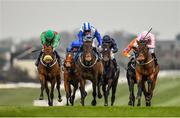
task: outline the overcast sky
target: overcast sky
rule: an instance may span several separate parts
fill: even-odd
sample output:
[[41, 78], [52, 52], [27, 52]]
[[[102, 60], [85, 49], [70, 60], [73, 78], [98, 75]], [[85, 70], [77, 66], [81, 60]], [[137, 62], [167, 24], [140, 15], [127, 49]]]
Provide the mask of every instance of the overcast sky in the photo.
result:
[[97, 29], [103, 34], [106, 32], [118, 30], [124, 30], [133, 33], [137, 34], [142, 31], [152, 27], [154, 32], [159, 32], [158, 39], [174, 39], [176, 34], [180, 31], [180, 0], [0, 0], [0, 39], [8, 37], [13, 37], [17, 39], [20, 39], [32, 37], [39, 36], [41, 32], [50, 28], [59, 31], [65, 31], [63, 30], [74, 31], [75, 29], [79, 29], [83, 22], [87, 21], [92, 22]]

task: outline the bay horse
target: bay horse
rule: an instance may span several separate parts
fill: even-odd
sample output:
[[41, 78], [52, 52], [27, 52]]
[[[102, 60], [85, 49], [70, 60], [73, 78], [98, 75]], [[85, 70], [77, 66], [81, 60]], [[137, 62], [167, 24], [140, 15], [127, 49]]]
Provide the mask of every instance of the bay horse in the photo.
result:
[[103, 72], [103, 66], [101, 60], [99, 60], [97, 54], [94, 52], [92, 44], [92, 40], [85, 40], [82, 47], [82, 53], [80, 53], [77, 63], [79, 68], [80, 68], [80, 76], [81, 76], [83, 81], [80, 82], [81, 99], [81, 103], [83, 107], [84, 105], [84, 101], [87, 94], [85, 90], [85, 86], [86, 80], [90, 80], [92, 82], [93, 94], [92, 92], [93, 98], [91, 105], [95, 106], [97, 104], [96, 100], [96, 96], [97, 92], [96, 93], [96, 88], [98, 88], [98, 97], [101, 98], [102, 98], [102, 96], [100, 90], [100, 82], [102, 78]]
[[[135, 100], [134, 89], [134, 85], [137, 84], [136, 77], [135, 69], [136, 63], [136, 59], [137, 55], [135, 47], [133, 53], [134, 53], [131, 57], [129, 62], [128, 63], [126, 74], [126, 76], [128, 84], [130, 94], [129, 95], [129, 100], [128, 105], [131, 106], [135, 106]], [[146, 92], [143, 88], [143, 92], [145, 96]]]
[[[151, 106], [151, 100], [153, 95], [153, 91], [155, 87], [156, 82], [159, 71], [159, 66], [160, 65], [156, 64], [155, 60], [149, 52], [149, 48], [147, 47], [148, 41], [149, 40], [143, 40], [141, 41], [137, 41], [138, 46], [137, 51], [138, 55], [136, 59], [136, 66], [135, 70], [136, 74], [136, 79], [138, 87], [138, 91], [137, 96], [138, 101], [137, 106], [139, 106], [141, 105], [141, 101], [142, 89], [143, 91], [144, 89], [145, 93], [146, 106]], [[148, 85], [147, 90], [148, 88], [147, 92], [146, 89], [145, 83], [146, 81]]]
[[[38, 72], [41, 85], [41, 93], [40, 97], [44, 98], [43, 97], [43, 91], [45, 87], [45, 89], [47, 94], [48, 100], [48, 104], [49, 106], [53, 106], [54, 90], [55, 84], [57, 83], [56, 87], [58, 91], [58, 99], [59, 97], [58, 101], [60, 102], [62, 101], [60, 91], [60, 87], [61, 79], [60, 75], [61, 73], [61, 69], [57, 61], [57, 59], [53, 51], [53, 50], [52, 46], [49, 46], [44, 48], [44, 52], [40, 60], [40, 62], [38, 66]], [[51, 89], [49, 92], [48, 83], [49, 81], [51, 85]]]
[[102, 87], [104, 96], [105, 103], [104, 101], [104, 106], [108, 106], [108, 98], [110, 89], [112, 88], [111, 106], [113, 106], [113, 105], [115, 101], [115, 95], [118, 82], [118, 81], [120, 70], [118, 67], [117, 70], [115, 68], [111, 58], [111, 51], [110, 44], [108, 43], [103, 43], [102, 48], [103, 49], [102, 52], [102, 57], [103, 57], [102, 61], [104, 68]]
[[[74, 103], [75, 95], [76, 91], [78, 88], [78, 84], [80, 80], [80, 74], [76, 63], [75, 62], [74, 58], [72, 57], [74, 57], [74, 53], [72, 52], [68, 52], [66, 55], [66, 59], [64, 61], [64, 87], [66, 92], [66, 96], [67, 104], [65, 105], [69, 106], [69, 100], [72, 106], [74, 105]], [[73, 87], [73, 94], [71, 95], [72, 90], [71, 89], [71, 84]]]

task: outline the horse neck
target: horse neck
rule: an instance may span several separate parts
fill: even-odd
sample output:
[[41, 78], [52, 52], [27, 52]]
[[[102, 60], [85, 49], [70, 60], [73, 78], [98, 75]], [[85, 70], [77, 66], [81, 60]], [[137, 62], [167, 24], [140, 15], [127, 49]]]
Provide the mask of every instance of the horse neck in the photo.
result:
[[[135, 64], [137, 65], [137, 66], [144, 70], [148, 70], [147, 69], [149, 70], [154, 68], [151, 67], [154, 65], [155, 65], [154, 60], [152, 61], [154, 62], [150, 62], [150, 61], [154, 58], [152, 56], [149, 52], [147, 56], [145, 59], [144, 63], [148, 63], [148, 64], [142, 65]], [[151, 63], [149, 63], [147, 62], [149, 62]], [[153, 64], [153, 65], [152, 65], [152, 64]]]

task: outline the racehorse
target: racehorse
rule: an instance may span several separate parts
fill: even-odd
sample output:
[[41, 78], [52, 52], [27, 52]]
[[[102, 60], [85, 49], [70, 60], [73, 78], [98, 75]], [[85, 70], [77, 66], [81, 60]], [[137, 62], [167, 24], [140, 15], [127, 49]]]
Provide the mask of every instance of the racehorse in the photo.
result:
[[[159, 72], [159, 65], [155, 63], [155, 60], [149, 52], [149, 48], [147, 47], [148, 41], [144, 40], [140, 41], [137, 41], [138, 46], [137, 51], [138, 55], [136, 59], [136, 66], [135, 70], [136, 74], [136, 79], [138, 86], [138, 91], [137, 96], [138, 102], [137, 106], [140, 106], [141, 104], [141, 100], [142, 90], [146, 92], [145, 93], [146, 106], [151, 106], [151, 100], [153, 95], [153, 91], [155, 87], [157, 76]], [[148, 87], [148, 91], [146, 91], [145, 81], [146, 82], [147, 80]]]
[[[62, 101], [60, 91], [61, 76], [60, 78], [61, 69], [57, 61], [57, 59], [53, 51], [53, 50], [52, 46], [49, 46], [44, 48], [44, 52], [40, 60], [40, 62], [38, 66], [39, 80], [40, 78], [41, 88], [41, 93], [40, 97], [44, 98], [43, 97], [43, 91], [45, 87], [48, 98], [48, 104], [49, 106], [53, 106], [54, 90], [55, 85], [57, 82], [56, 88], [57, 86], [58, 94], [58, 99], [59, 97], [58, 101], [60, 102]], [[48, 83], [49, 81], [51, 85], [51, 89], [49, 92]]]
[[[137, 84], [136, 77], [135, 69], [136, 63], [136, 57], [137, 55], [135, 49], [134, 50], [134, 55], [132, 55], [127, 67], [126, 77], [127, 79], [129, 89], [129, 93], [130, 92], [128, 105], [130, 106], [134, 106], [135, 104], [135, 100], [134, 89], [134, 85]], [[145, 92], [143, 88], [143, 90], [144, 96], [146, 94], [146, 90]]]
[[110, 89], [112, 88], [111, 106], [113, 106], [113, 105], [115, 101], [115, 95], [118, 82], [118, 81], [120, 70], [118, 67], [117, 70], [115, 68], [117, 67], [114, 67], [114, 65], [111, 59], [111, 51], [110, 44], [108, 43], [103, 43], [102, 48], [103, 49], [102, 52], [102, 57], [103, 57], [102, 61], [104, 68], [103, 79], [102, 90], [103, 88], [104, 97], [105, 103], [104, 101], [104, 106], [108, 106], [108, 98]]
[[[78, 88], [78, 84], [80, 80], [80, 74], [78, 70], [78, 68], [75, 62], [73, 56], [74, 58], [74, 56], [73, 52], [69, 52], [66, 54], [66, 58], [64, 62], [64, 86], [66, 93], [67, 105], [66, 103], [67, 107], [69, 104], [69, 100], [72, 106], [74, 105], [74, 103], [75, 95], [76, 91]], [[71, 84], [73, 87], [73, 94], [71, 95], [72, 90], [71, 89]]]
[[82, 53], [79, 54], [78, 60], [77, 63], [79, 68], [80, 66], [80, 76], [82, 77], [83, 81], [80, 82], [81, 98], [81, 103], [83, 107], [84, 105], [84, 101], [87, 94], [85, 90], [85, 82], [86, 80], [90, 80], [92, 82], [93, 94], [92, 92], [93, 98], [93, 99], [91, 103], [94, 107], [97, 104], [96, 99], [96, 86], [98, 89], [98, 97], [101, 98], [102, 96], [100, 90], [100, 80], [102, 79], [103, 71], [103, 67], [102, 63], [98, 58], [97, 54], [94, 51], [92, 45], [92, 41], [90, 40], [86, 40], [88, 41], [84, 41], [82, 48]]

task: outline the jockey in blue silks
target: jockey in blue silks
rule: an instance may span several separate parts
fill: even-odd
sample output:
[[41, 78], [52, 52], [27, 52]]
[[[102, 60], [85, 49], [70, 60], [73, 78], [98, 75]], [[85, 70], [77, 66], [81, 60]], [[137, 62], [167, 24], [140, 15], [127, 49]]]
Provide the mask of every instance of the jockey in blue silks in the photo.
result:
[[[92, 45], [94, 50], [98, 55], [99, 59], [101, 57], [99, 52], [97, 50], [97, 46], [100, 51], [102, 47], [102, 39], [100, 34], [97, 30], [97, 29], [94, 28], [91, 24], [92, 23], [86, 22], [84, 23], [83, 24], [83, 25], [80, 29], [79, 33], [78, 34], [79, 41], [82, 45], [84, 41], [87, 40], [93, 40], [93, 44]], [[94, 39], [96, 38], [98, 42], [98, 44], [96, 47], [95, 41]]]
[[76, 62], [77, 59], [77, 53], [80, 49], [82, 47], [82, 43], [78, 40], [80, 39], [75, 39], [77, 40], [73, 40], [70, 45], [67, 49], [67, 52], [73, 52], [74, 54], [74, 58]]

